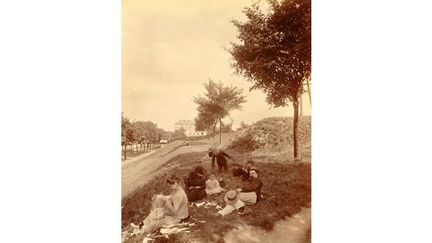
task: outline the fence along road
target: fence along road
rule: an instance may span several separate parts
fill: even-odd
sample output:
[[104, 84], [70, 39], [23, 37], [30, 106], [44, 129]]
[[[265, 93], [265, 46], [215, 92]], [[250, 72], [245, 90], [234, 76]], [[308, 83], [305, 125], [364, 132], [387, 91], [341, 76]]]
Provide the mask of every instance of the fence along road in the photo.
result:
[[178, 155], [183, 153], [196, 152], [200, 152], [207, 151], [210, 145], [206, 144], [202, 145], [196, 145], [182, 146], [183, 141], [175, 141], [161, 148], [150, 154], [128, 161], [122, 165], [122, 199], [152, 179], [155, 171], [170, 160], [172, 158]]

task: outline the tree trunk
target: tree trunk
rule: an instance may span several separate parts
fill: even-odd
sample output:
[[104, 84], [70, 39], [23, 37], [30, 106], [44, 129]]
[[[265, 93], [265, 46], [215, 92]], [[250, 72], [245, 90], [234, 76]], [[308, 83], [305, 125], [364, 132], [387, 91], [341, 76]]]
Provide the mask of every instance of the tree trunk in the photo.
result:
[[309, 80], [308, 78], [306, 81], [307, 82], [308, 92], [310, 104], [311, 106], [311, 94]]
[[128, 159], [127, 158], [127, 153], [126, 155], [127, 151], [127, 146], [125, 143], [124, 148], [124, 160]]
[[213, 144], [215, 142], [215, 138], [216, 134], [215, 135], [216, 127], [217, 123], [216, 122], [213, 128]]
[[300, 102], [299, 107], [300, 105], [299, 109], [300, 107], [300, 112], [299, 116], [302, 117], [303, 115], [303, 103], [302, 94], [300, 97]]
[[123, 143], [121, 146], [122, 151], [121, 152], [122, 158], [125, 159], [125, 151]]
[[220, 127], [219, 140], [219, 144], [221, 145], [222, 130], [222, 122], [220, 118], [219, 120]]
[[298, 159], [298, 112], [299, 104], [298, 100], [296, 100], [293, 102], [294, 112], [293, 129], [293, 136], [294, 154], [294, 159]]

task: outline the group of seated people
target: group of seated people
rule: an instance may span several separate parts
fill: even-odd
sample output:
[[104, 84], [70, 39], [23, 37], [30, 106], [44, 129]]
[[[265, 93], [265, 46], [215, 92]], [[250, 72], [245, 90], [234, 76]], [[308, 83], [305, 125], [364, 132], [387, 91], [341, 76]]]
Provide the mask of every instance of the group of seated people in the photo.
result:
[[233, 173], [233, 177], [239, 177], [241, 181], [240, 185], [237, 189], [228, 191], [224, 197], [224, 201], [226, 202], [226, 206], [215, 214], [217, 216], [224, 216], [238, 210], [240, 214], [247, 214], [252, 210], [246, 206], [253, 205], [258, 201], [263, 198], [261, 193], [263, 184], [259, 177], [259, 172], [254, 166], [254, 161], [248, 161], [245, 168], [240, 167], [238, 164], [234, 164]]
[[261, 191], [263, 184], [259, 177], [259, 172], [255, 167], [253, 161], [248, 161], [245, 167], [242, 167], [238, 164], [233, 164], [232, 175], [238, 179], [239, 184], [236, 189], [230, 190], [228, 186], [223, 177], [217, 178], [216, 174], [211, 172], [206, 175], [202, 166], [195, 167], [184, 179], [184, 189], [180, 179], [175, 175], [170, 177], [167, 182], [173, 192], [169, 195], [156, 195], [152, 197], [153, 202], [151, 212], [142, 223], [142, 231], [145, 233], [150, 233], [160, 226], [165, 225], [179, 223], [189, 219], [188, 203], [203, 199], [208, 196], [216, 195], [227, 190], [223, 198], [225, 202], [225, 207], [213, 215], [218, 216], [224, 216], [237, 210], [240, 215], [249, 213], [252, 210], [246, 206], [254, 204], [261, 199]]
[[206, 176], [202, 166], [197, 166], [190, 172], [189, 172], [188, 176], [184, 177], [184, 182], [187, 196], [189, 201], [192, 202], [197, 201], [203, 199], [208, 195], [218, 194], [225, 190], [226, 184], [223, 177], [217, 178], [215, 173], [210, 173]]

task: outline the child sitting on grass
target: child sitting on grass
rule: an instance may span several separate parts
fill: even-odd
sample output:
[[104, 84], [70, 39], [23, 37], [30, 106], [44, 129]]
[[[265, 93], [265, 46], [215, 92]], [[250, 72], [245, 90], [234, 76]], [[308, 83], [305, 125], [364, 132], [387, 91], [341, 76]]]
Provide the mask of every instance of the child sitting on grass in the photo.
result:
[[220, 186], [219, 182], [216, 178], [215, 174], [213, 173], [209, 175], [209, 179], [206, 182], [206, 186], [205, 190], [207, 194], [208, 195], [217, 194], [223, 191], [224, 189]]

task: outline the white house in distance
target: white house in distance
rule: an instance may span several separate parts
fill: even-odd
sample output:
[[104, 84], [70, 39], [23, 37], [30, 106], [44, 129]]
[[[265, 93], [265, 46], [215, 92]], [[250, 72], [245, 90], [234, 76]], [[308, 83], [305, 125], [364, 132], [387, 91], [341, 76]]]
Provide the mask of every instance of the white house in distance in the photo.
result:
[[207, 134], [203, 131], [195, 131], [195, 125], [194, 121], [188, 120], [179, 120], [179, 121], [175, 123], [175, 130], [181, 129], [181, 128], [185, 129], [185, 132], [187, 137], [202, 136], [206, 135]]

